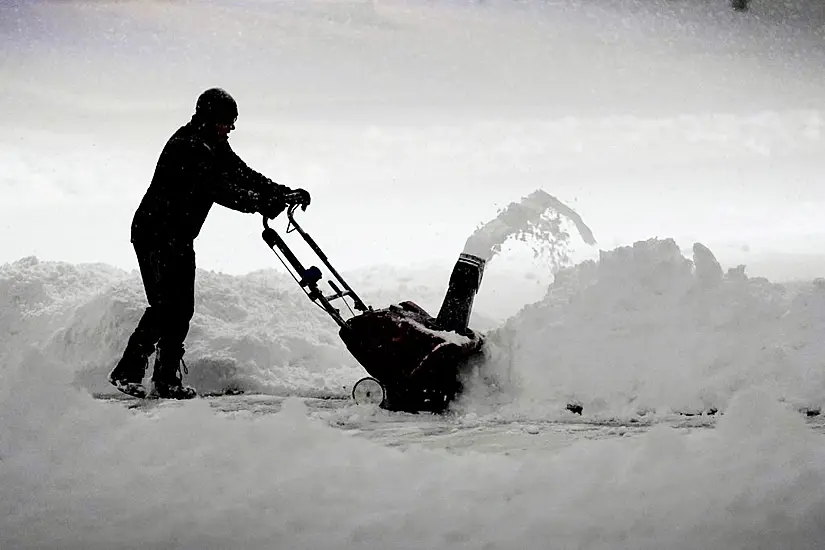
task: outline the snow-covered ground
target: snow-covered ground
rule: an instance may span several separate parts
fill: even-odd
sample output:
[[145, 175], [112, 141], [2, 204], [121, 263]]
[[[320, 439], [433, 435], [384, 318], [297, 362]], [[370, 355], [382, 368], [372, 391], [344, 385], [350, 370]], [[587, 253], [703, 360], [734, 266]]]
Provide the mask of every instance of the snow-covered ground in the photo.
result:
[[[101, 265], [70, 265], [25, 259], [3, 267], [3, 386], [0, 392], [0, 470], [3, 543], [10, 548], [254, 547], [337, 548], [415, 547], [736, 548], [818, 548], [823, 535], [825, 445], [820, 421], [803, 413], [821, 407], [825, 393], [820, 332], [825, 330], [825, 288], [818, 285], [793, 290], [735, 272], [724, 275], [701, 250], [694, 265], [669, 241], [652, 241], [606, 253], [601, 260], [563, 271], [544, 297], [490, 332], [494, 356], [487, 368], [498, 386], [477, 382], [447, 417], [390, 413], [347, 400], [348, 387], [363, 373], [335, 339], [334, 323], [318, 314], [281, 274], [269, 272], [238, 276], [198, 272], [198, 309], [189, 343], [190, 380], [202, 390], [245, 389], [249, 394], [164, 403], [92, 397], [105, 389], [104, 378], [136, 320], [142, 302], [136, 275]], [[419, 285], [415, 275], [405, 286], [382, 276], [382, 286], [405, 296], [438, 301], [432, 282]], [[585, 407], [580, 417], [564, 409], [571, 399]]]
[[[822, 212], [825, 11], [817, 2], [752, 0], [748, 13], [734, 13], [723, 0], [543, 2], [386, 1], [12, 2], [0, 6], [0, 228], [0, 548], [822, 548], [825, 540], [825, 423], [815, 413], [825, 404], [825, 299]], [[187, 342], [188, 381], [204, 393], [245, 392], [182, 402], [137, 402], [116, 397], [105, 380], [146, 304], [128, 238], [129, 222], [165, 138], [189, 116], [198, 92], [221, 84], [239, 99], [241, 116], [231, 143], [249, 164], [282, 182], [314, 193], [304, 224], [363, 298], [376, 307], [411, 298], [433, 313], [440, 305], [453, 262], [463, 249], [490, 253], [471, 326], [488, 334], [490, 358], [447, 416], [395, 414], [350, 402], [349, 389], [365, 373], [340, 344], [334, 323], [307, 300], [260, 239], [260, 220], [215, 208], [199, 238], [196, 311]], [[526, 221], [536, 211], [504, 208], [523, 199], [521, 205], [571, 207], [581, 219]]]

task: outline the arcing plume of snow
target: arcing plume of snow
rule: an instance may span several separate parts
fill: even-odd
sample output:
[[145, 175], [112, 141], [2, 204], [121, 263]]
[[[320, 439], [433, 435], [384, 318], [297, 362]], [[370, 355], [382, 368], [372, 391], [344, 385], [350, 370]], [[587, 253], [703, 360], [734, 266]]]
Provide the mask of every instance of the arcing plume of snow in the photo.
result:
[[464, 247], [464, 252], [481, 258], [489, 263], [509, 238], [528, 243], [533, 250], [536, 257], [541, 257], [549, 264], [548, 271], [554, 272], [568, 264], [570, 259], [568, 254], [570, 238], [565, 221], [573, 223], [575, 228], [586, 244], [594, 246], [595, 240], [591, 231], [576, 212], [556, 198], [541, 189], [537, 189], [517, 203], [512, 203], [500, 212], [496, 218], [480, 226], [467, 240]]

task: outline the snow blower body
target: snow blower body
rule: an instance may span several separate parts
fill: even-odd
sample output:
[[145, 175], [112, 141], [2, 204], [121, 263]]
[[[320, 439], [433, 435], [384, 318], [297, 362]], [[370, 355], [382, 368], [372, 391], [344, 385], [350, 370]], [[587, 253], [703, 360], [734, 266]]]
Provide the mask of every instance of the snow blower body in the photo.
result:
[[[468, 327], [474, 299], [481, 282], [485, 263], [483, 259], [462, 253], [454, 267], [439, 314], [435, 318], [411, 300], [378, 309], [367, 306], [334, 268], [315, 242], [294, 219], [295, 208], [290, 208], [287, 213], [289, 220], [286, 233], [297, 232], [329, 272], [331, 293], [325, 294], [319, 287], [324, 274], [318, 266], [305, 267], [277, 231], [271, 228], [265, 217], [262, 238], [276, 254], [310, 300], [326, 312], [339, 326], [339, 336], [355, 359], [361, 364], [370, 376], [361, 379], [353, 386], [352, 397], [359, 403], [375, 403], [388, 410], [443, 412], [462, 390], [462, 376], [482, 362], [484, 355], [484, 337]], [[345, 315], [333, 303], [340, 300], [346, 307], [349, 313]]]

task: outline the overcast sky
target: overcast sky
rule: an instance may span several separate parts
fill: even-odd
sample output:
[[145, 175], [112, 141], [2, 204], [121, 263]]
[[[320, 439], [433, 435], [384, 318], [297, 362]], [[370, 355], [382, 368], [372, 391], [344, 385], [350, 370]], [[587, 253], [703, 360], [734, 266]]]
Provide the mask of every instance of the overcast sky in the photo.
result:
[[[284, 184], [310, 189], [315, 201], [304, 219], [315, 238], [343, 265], [453, 260], [469, 234], [502, 207], [541, 187], [578, 211], [604, 249], [655, 236], [728, 247], [719, 256], [737, 261], [760, 250], [810, 252], [823, 245], [819, 224], [824, 198], [821, 184], [825, 46], [811, 10], [788, 4], [782, 13], [767, 2], [754, 2], [749, 14], [733, 13], [723, 1], [469, 2], [266, 1], [221, 2], [6, 2], [0, 20], [0, 145], [3, 234], [0, 262], [34, 254], [46, 259], [105, 262], [132, 269], [135, 263], [127, 238], [131, 216], [149, 181], [159, 152], [168, 136], [191, 115], [195, 98], [205, 87], [223, 86], [239, 100], [241, 116], [230, 143], [251, 166]], [[261, 221], [216, 207], [196, 245], [201, 267], [240, 272], [273, 265], [258, 235]]]

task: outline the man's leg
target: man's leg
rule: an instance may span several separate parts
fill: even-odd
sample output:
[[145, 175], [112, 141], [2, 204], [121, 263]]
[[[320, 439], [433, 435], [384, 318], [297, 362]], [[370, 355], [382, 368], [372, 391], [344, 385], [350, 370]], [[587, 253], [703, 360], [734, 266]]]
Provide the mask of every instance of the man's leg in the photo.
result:
[[159, 311], [156, 305], [157, 299], [157, 274], [159, 270], [156, 265], [158, 258], [156, 251], [151, 247], [135, 242], [134, 246], [146, 295], [149, 305], [145, 310], [134, 332], [130, 337], [121, 359], [109, 376], [109, 380], [119, 391], [141, 398], [146, 396], [146, 390], [142, 383], [148, 363], [148, 359], [155, 350], [160, 334]]
[[157, 354], [152, 379], [154, 387], [153, 391], [158, 397], [184, 399], [196, 396], [195, 389], [183, 385], [182, 380], [181, 368], [184, 351], [184, 343], [194, 311], [195, 256], [191, 246], [180, 246], [163, 250], [157, 281], [157, 289], [156, 304], [158, 311], [159, 340], [157, 346]]

